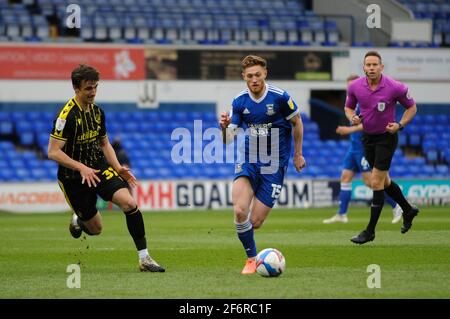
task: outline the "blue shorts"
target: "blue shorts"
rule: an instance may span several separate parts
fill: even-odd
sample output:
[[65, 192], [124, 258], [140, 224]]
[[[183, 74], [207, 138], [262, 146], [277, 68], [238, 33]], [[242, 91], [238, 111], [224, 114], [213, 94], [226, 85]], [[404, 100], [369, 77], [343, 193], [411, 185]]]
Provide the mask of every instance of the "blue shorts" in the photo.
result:
[[234, 181], [235, 180], [240, 177], [247, 176], [257, 199], [267, 206], [271, 208], [275, 205], [281, 193], [285, 174], [288, 166], [279, 167], [275, 173], [271, 174], [262, 174], [261, 172], [262, 164], [249, 163], [245, 162], [236, 164]]
[[370, 166], [368, 162], [364, 156], [364, 152], [363, 151], [359, 151], [357, 152], [349, 150], [346, 154], [344, 160], [344, 169], [347, 169], [357, 173], [360, 172], [362, 173], [371, 171]]

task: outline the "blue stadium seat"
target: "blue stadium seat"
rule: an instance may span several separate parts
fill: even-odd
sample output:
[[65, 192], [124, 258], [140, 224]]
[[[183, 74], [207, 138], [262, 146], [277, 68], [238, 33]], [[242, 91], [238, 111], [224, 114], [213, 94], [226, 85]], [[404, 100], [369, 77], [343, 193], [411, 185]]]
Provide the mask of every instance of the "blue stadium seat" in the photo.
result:
[[0, 135], [12, 135], [14, 132], [14, 128], [13, 123], [9, 120], [4, 120], [0, 119]]
[[390, 173], [395, 177], [401, 177], [405, 174], [407, 173], [408, 168], [404, 166], [401, 166], [395, 165], [391, 167]]
[[5, 169], [1, 169], [0, 172], [0, 181], [14, 181], [15, 173], [13, 170]]
[[450, 138], [446, 139], [444, 138], [437, 141], [437, 149], [442, 151], [448, 149], [450, 144]]
[[32, 151], [25, 151], [21, 153], [20, 152], [20, 157], [26, 161], [30, 161], [38, 159], [37, 158], [36, 153]]
[[450, 149], [447, 149], [443, 151], [443, 155], [444, 159], [445, 162], [450, 165]]
[[445, 177], [449, 176], [450, 170], [448, 165], [441, 164], [436, 166], [436, 173], [442, 176], [446, 176]]
[[428, 163], [437, 163], [439, 159], [439, 154], [438, 150], [434, 149], [429, 149], [425, 154], [426, 158]]
[[21, 132], [23, 133], [19, 133], [19, 136], [20, 144], [26, 146], [30, 146], [34, 144], [35, 142], [35, 136], [33, 132]]
[[28, 168], [22, 167], [24, 168], [16, 168], [15, 171], [15, 177], [21, 181], [33, 181], [33, 178], [30, 173]]
[[419, 134], [410, 134], [409, 137], [409, 145], [412, 146], [420, 146], [421, 144], [421, 135]]
[[437, 140], [429, 139], [425, 139], [422, 146], [422, 149], [424, 153], [428, 152], [430, 150], [437, 149]]
[[422, 167], [421, 165], [408, 165], [407, 168], [407, 173], [408, 171], [411, 175], [416, 176], [420, 175], [420, 174]]
[[435, 172], [435, 170], [434, 166], [430, 165], [425, 165], [423, 168], [423, 173], [430, 177], [434, 176]]
[[31, 176], [36, 180], [47, 180], [48, 175], [46, 170], [42, 168], [32, 168], [31, 171]]
[[399, 134], [398, 137], [398, 145], [402, 147], [402, 146], [406, 146], [408, 142], [407, 139], [407, 135], [405, 134]]
[[444, 114], [438, 114], [440, 115], [436, 115], [436, 123], [441, 124], [448, 125], [450, 122], [450, 120], [448, 116]]

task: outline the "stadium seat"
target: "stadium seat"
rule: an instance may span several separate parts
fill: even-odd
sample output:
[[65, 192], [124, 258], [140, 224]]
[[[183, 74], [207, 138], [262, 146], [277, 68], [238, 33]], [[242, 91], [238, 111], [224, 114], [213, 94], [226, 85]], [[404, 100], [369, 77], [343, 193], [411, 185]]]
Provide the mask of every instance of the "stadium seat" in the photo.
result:
[[433, 165], [425, 165], [423, 168], [423, 173], [427, 175], [426, 176], [430, 177], [434, 176], [435, 172], [435, 169]]
[[449, 167], [449, 165], [445, 165], [441, 164], [436, 166], [436, 173], [441, 176], [444, 177], [448, 177], [450, 172]]
[[426, 158], [428, 163], [434, 164], [438, 162], [439, 160], [439, 154], [438, 150], [434, 149], [429, 149], [425, 154]]
[[0, 181], [14, 181], [15, 177], [15, 171], [7, 169], [0, 169]]
[[398, 137], [398, 145], [401, 146], [406, 146], [408, 143], [407, 135], [405, 134], [399, 134]]
[[13, 124], [10, 120], [4, 120], [0, 119], [0, 136], [3, 135], [11, 135], [14, 133], [14, 129]]
[[409, 137], [409, 145], [412, 146], [417, 147], [421, 146], [421, 135], [419, 134], [410, 134]]

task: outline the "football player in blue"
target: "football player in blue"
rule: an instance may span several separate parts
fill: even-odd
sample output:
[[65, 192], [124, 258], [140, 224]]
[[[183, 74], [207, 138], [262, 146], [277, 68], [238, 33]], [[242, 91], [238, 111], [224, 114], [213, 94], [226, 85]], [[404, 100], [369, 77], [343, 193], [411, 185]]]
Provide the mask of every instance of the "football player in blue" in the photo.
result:
[[299, 109], [287, 92], [270, 84], [266, 83], [267, 71], [267, 62], [261, 57], [250, 55], [241, 61], [242, 75], [248, 87], [233, 99], [232, 108], [229, 114], [225, 112], [221, 114], [220, 123], [225, 144], [231, 143], [241, 127], [245, 132], [245, 142], [243, 156], [236, 164], [232, 195], [235, 223], [238, 237], [242, 244], [247, 256], [247, 260], [241, 274], [252, 274], [256, 272], [256, 264], [255, 259], [257, 252], [254, 236], [254, 229], [260, 228], [280, 195], [291, 152], [291, 140], [294, 135], [294, 155], [293, 160], [295, 169], [299, 172], [307, 165], [302, 154], [303, 126]]
[[[351, 126], [338, 126], [336, 133], [343, 135], [350, 135], [350, 146], [344, 158], [343, 168], [340, 181], [339, 210], [337, 214], [330, 218], [323, 220], [323, 223], [328, 224], [340, 222], [344, 223], [348, 223], [347, 211], [352, 195], [352, 181], [355, 175], [360, 172], [364, 183], [370, 188], [370, 177], [371, 171], [369, 163], [365, 158], [363, 145], [361, 140], [362, 134], [362, 124]], [[392, 224], [396, 223], [400, 221], [402, 216], [402, 209], [392, 198], [385, 194], [386, 200], [393, 208], [393, 217]], [[347, 85], [359, 77], [356, 75], [352, 75], [347, 78]], [[356, 114], [359, 114], [359, 105], [356, 108]]]

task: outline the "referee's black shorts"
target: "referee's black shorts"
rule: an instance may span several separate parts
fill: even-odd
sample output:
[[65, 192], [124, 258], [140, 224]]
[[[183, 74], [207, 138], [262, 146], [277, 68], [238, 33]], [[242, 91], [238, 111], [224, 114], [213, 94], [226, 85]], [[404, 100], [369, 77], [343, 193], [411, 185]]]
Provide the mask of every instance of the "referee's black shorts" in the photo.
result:
[[97, 212], [96, 203], [98, 194], [104, 201], [111, 201], [115, 192], [122, 188], [128, 188], [128, 183], [121, 178], [115, 170], [108, 166], [106, 166], [101, 168], [99, 173], [97, 175], [101, 182], [96, 182], [97, 186], [95, 187], [88, 187], [87, 182], [83, 184], [81, 183], [81, 179], [66, 179], [59, 177], [58, 179], [58, 183], [65, 196], [66, 200], [69, 205], [82, 221], [87, 221], [94, 217]]
[[364, 133], [362, 137], [362, 141], [364, 146], [364, 150], [365, 156], [371, 168], [376, 168], [383, 171], [389, 170], [393, 156], [397, 146], [398, 142], [398, 133], [393, 134], [386, 132], [387, 133], [373, 135]]

